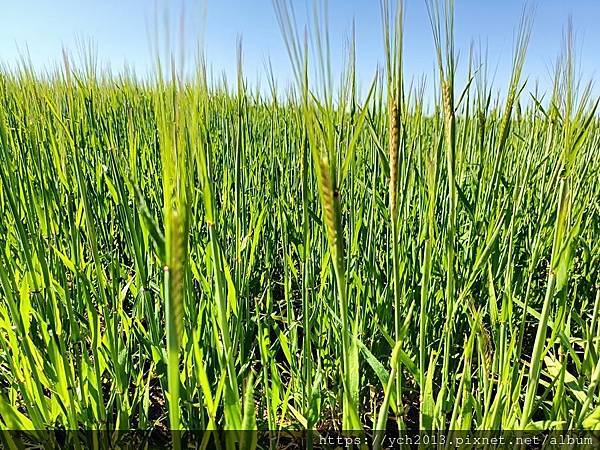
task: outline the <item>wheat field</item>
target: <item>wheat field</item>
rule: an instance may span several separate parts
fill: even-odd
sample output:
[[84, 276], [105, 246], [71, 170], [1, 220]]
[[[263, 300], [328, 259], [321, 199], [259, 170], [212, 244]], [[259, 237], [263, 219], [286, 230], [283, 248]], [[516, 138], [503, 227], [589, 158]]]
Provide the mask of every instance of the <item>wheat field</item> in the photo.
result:
[[[532, 22], [525, 11], [515, 39], [511, 80], [506, 86], [492, 84], [487, 60], [476, 51], [460, 61], [469, 73], [465, 84], [457, 78], [451, 2], [428, 2], [437, 62], [436, 82], [414, 82], [403, 77], [401, 5], [381, 3], [386, 66], [368, 83], [366, 95], [358, 95], [351, 49], [344, 74], [329, 74], [323, 24], [304, 42], [284, 0], [274, 4], [296, 78], [288, 91], [261, 92], [247, 85], [240, 56], [236, 88], [208, 80], [204, 60], [198, 60], [193, 77], [179, 77], [175, 66], [146, 80], [97, 72], [66, 60], [60, 69], [42, 76], [25, 67], [0, 71], [0, 427], [6, 430], [86, 429], [237, 430], [385, 430], [600, 429], [600, 125], [591, 86], [577, 78], [574, 47], [568, 29], [551, 92], [537, 92], [523, 72]], [[427, 88], [434, 92], [434, 108], [425, 109]], [[307, 49], [312, 39], [317, 44], [314, 58]], [[320, 77], [309, 76], [313, 67], [323, 69]], [[257, 445], [242, 440], [239, 449]]]

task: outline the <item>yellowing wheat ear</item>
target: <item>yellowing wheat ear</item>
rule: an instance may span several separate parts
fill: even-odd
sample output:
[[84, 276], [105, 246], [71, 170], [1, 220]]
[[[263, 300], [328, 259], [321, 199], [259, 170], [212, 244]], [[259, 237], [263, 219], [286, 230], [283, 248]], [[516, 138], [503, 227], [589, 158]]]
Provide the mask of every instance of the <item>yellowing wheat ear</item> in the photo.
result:
[[336, 208], [336, 193], [331, 176], [330, 167], [328, 160], [326, 156], [320, 156], [319, 163], [323, 213], [327, 232], [327, 236], [329, 241], [333, 259], [337, 270], [343, 271], [343, 242], [341, 236], [341, 230], [338, 229], [339, 226]]
[[397, 203], [398, 163], [399, 141], [399, 113], [396, 99], [393, 96], [389, 104], [389, 162], [390, 168], [389, 191], [390, 211], [392, 216], [392, 220], [395, 221], [397, 214]]

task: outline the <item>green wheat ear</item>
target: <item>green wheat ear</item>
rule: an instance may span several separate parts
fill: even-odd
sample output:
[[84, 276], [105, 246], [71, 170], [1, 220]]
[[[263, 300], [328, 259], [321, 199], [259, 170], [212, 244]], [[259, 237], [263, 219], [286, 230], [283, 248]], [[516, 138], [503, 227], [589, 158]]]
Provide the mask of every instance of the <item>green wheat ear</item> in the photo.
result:
[[184, 267], [186, 256], [186, 243], [184, 227], [180, 215], [176, 212], [171, 213], [171, 231], [169, 247], [169, 259], [168, 264], [165, 270], [168, 271], [169, 279], [168, 311], [169, 315], [168, 325], [172, 330], [172, 336], [169, 332], [169, 348], [178, 350], [181, 343], [183, 332], [183, 314], [184, 272]]
[[[177, 211], [172, 211], [169, 220], [170, 231], [168, 235], [169, 241], [167, 266], [165, 268], [165, 296], [167, 304], [166, 312], [168, 370], [169, 406], [169, 418], [171, 430], [179, 430], [181, 426], [181, 414], [179, 406], [180, 374], [179, 365], [180, 348], [183, 334], [184, 311], [183, 307], [184, 287], [185, 265], [187, 253], [187, 243], [184, 222]], [[174, 448], [178, 448], [180, 444], [178, 435], [174, 435]]]

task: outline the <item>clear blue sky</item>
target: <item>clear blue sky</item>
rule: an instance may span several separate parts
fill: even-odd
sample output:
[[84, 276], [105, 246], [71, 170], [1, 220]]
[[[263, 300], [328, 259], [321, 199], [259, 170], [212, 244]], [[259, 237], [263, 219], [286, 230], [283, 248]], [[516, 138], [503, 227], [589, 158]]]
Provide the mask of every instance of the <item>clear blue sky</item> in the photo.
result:
[[[146, 74], [153, 67], [151, 44], [158, 10], [159, 28], [163, 30], [165, 1], [140, 0], [3, 0], [0, 16], [0, 62], [12, 64], [26, 48], [35, 67], [39, 69], [49, 67], [61, 59], [62, 45], [76, 52], [78, 41], [91, 39], [95, 43], [100, 61], [111, 65], [114, 70], [120, 70], [126, 61], [135, 68], [138, 74]], [[234, 82], [236, 59], [236, 39], [243, 36], [244, 66], [247, 78], [252, 82], [261, 77], [263, 88], [266, 84], [264, 73], [265, 62], [269, 57], [280, 84], [284, 85], [291, 80], [290, 64], [276, 19], [271, 0], [179, 0], [168, 2], [171, 16], [178, 18], [181, 5], [185, 5], [188, 47], [194, 36], [202, 36], [209, 66], [219, 75], [222, 71]], [[538, 79], [543, 87], [548, 85], [552, 66], [561, 49], [562, 31], [571, 14], [576, 32], [579, 60], [584, 78], [594, 78], [600, 71], [600, 0], [537, 0], [534, 25], [525, 71], [530, 80]], [[456, 44], [463, 62], [468, 58], [468, 48], [473, 39], [488, 44], [490, 68], [497, 70], [495, 80], [498, 88], [503, 88], [510, 66], [513, 39], [523, 5], [523, 0], [456, 0]], [[356, 23], [358, 75], [364, 90], [371, 79], [375, 69], [383, 60], [379, 0], [329, 0], [329, 17], [334, 76], [338, 73], [344, 54], [344, 45], [354, 19]], [[406, 70], [408, 77], [426, 75], [431, 82], [434, 71], [433, 43], [424, 0], [407, 0], [406, 4], [405, 43]], [[300, 23], [305, 19], [311, 0], [293, 0]]]

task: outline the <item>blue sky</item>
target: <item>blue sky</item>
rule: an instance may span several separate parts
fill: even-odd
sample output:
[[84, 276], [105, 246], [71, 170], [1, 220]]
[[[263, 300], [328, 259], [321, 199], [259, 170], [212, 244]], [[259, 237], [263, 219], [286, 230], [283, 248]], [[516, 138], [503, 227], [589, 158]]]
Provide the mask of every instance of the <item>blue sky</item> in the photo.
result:
[[[290, 64], [276, 19], [271, 0], [178, 0], [169, 2], [147, 0], [4, 0], [0, 17], [0, 61], [13, 64], [27, 48], [33, 65], [40, 70], [61, 60], [61, 49], [63, 45], [76, 53], [78, 41], [91, 40], [96, 44], [99, 61], [109, 63], [114, 70], [121, 70], [126, 60], [140, 74], [147, 74], [152, 68], [151, 36], [156, 36], [156, 16], [163, 38], [165, 34], [163, 23], [166, 8], [174, 22], [178, 22], [180, 8], [184, 5], [187, 36], [185, 40], [188, 49], [198, 37], [202, 36], [208, 62], [214, 74], [225, 72], [232, 82], [235, 75], [237, 38], [242, 35], [244, 52], [244, 69], [249, 80], [262, 79], [262, 86], [267, 85], [264, 73], [265, 62], [270, 58], [274, 72], [282, 86], [291, 80]], [[573, 20], [581, 70], [586, 80], [595, 77], [600, 71], [600, 0], [537, 0], [533, 30], [525, 71], [530, 80], [539, 80], [542, 86], [548, 86], [553, 64], [561, 49], [562, 33], [570, 14]], [[498, 89], [504, 86], [509, 73], [513, 40], [523, 5], [523, 0], [456, 0], [456, 44], [463, 62], [467, 61], [469, 44], [474, 40], [488, 46], [489, 61]], [[363, 89], [368, 85], [378, 64], [383, 63], [380, 10], [378, 0], [329, 0], [329, 17], [334, 77], [344, 59], [344, 46], [354, 19], [356, 24], [358, 73]], [[425, 75], [431, 82], [435, 69], [432, 37], [424, 0], [406, 0], [405, 45], [406, 72], [409, 77]], [[305, 19], [312, 0], [293, 0], [300, 23]]]

